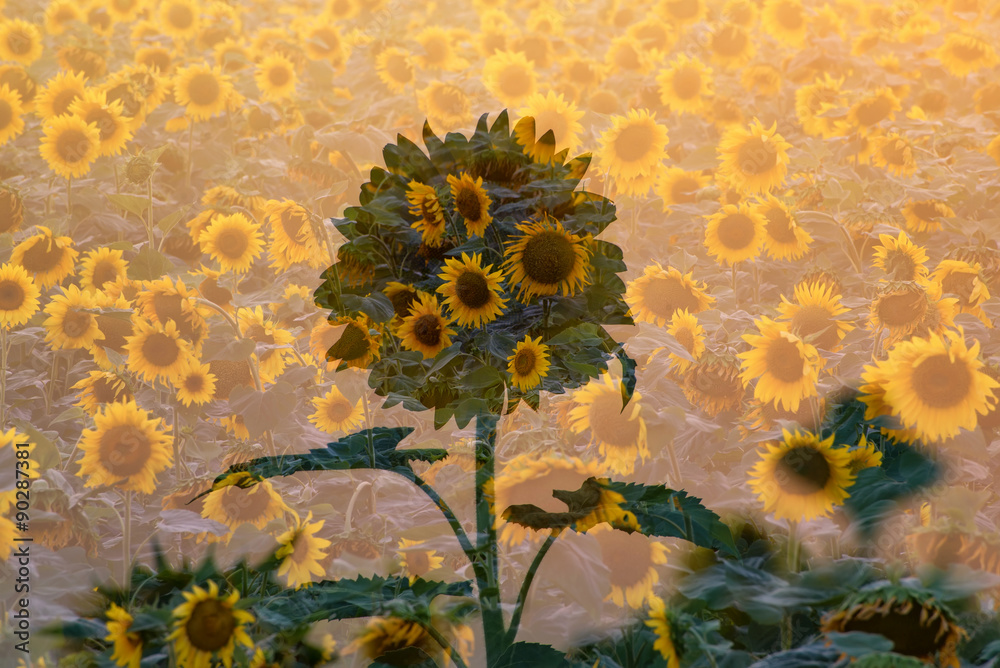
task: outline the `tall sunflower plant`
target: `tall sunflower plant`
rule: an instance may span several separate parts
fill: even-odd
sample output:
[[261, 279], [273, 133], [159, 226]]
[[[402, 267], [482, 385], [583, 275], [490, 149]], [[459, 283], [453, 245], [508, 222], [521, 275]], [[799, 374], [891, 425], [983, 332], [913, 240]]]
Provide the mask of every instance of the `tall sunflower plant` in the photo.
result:
[[[471, 137], [451, 132], [442, 141], [425, 122], [423, 136], [426, 152], [402, 136], [383, 150], [386, 168], [375, 167], [361, 190], [360, 203], [333, 224], [346, 239], [315, 295], [317, 304], [330, 309], [330, 323], [344, 327], [327, 356], [340, 366], [370, 369], [369, 384], [391, 405], [400, 404], [412, 411], [433, 410], [437, 428], [453, 417], [461, 428], [476, 420], [476, 531], [469, 533], [446, 502], [409, 465], [414, 461], [436, 462], [447, 455], [444, 449], [396, 449], [411, 428], [373, 428], [307, 453], [257, 459], [232, 467], [216, 479], [213, 489], [230, 485], [251, 486], [265, 479], [305, 471], [371, 469], [389, 470], [413, 482], [445, 516], [473, 568], [478, 607], [484, 625], [487, 665], [560, 665], [568, 660], [549, 646], [516, 642], [520, 619], [535, 572], [558, 535], [566, 529], [584, 532], [600, 524], [645, 535], [678, 537], [708, 548], [735, 554], [731, 531], [696, 498], [660, 485], [640, 485], [590, 477], [579, 489], [553, 492], [568, 508], [554, 514], [529, 504], [496, 509], [493, 496], [494, 455], [499, 417], [523, 402], [537, 409], [540, 390], [557, 393], [586, 384], [617, 357], [623, 366], [622, 409], [633, 395], [635, 364], [602, 326], [632, 322], [622, 296], [622, 250], [596, 238], [615, 218], [614, 203], [578, 188], [590, 162], [589, 154], [568, 160], [567, 150], [556, 154], [551, 130], [537, 139], [532, 117], [523, 118], [512, 130], [505, 110], [490, 126], [484, 114]], [[425, 619], [417, 610], [440, 592], [422, 580], [380, 583], [379, 592], [395, 589], [408, 605], [401, 607], [378, 595], [367, 605], [342, 605], [345, 592], [368, 589], [354, 581], [326, 581], [260, 601], [259, 609], [286, 608], [312, 620], [393, 614]], [[553, 530], [534, 558], [509, 619], [501, 608], [496, 513], [532, 530]], [[461, 666], [462, 655], [445, 648]]]

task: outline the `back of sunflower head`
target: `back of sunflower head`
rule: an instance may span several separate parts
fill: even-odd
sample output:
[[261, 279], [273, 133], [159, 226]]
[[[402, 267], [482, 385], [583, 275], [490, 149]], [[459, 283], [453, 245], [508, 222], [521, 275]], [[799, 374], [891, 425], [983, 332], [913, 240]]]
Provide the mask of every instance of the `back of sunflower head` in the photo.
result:
[[342, 367], [371, 368], [370, 385], [392, 405], [400, 402], [413, 411], [435, 409], [435, 425], [442, 426], [453, 414], [461, 428], [477, 415], [498, 415], [523, 400], [537, 408], [540, 389], [556, 392], [582, 385], [606, 369], [609, 357], [619, 355], [625, 369], [625, 400], [632, 395], [634, 366], [601, 326], [631, 323], [618, 273], [626, 270], [619, 247], [594, 238], [615, 219], [615, 205], [604, 197], [578, 188], [591, 160], [588, 153], [568, 161], [567, 151], [556, 153], [552, 130], [536, 138], [533, 117], [524, 118], [511, 130], [506, 110], [490, 126], [484, 114], [470, 137], [450, 132], [442, 141], [425, 122], [423, 136], [426, 152], [402, 135], [383, 150], [385, 168], [373, 167], [356, 205], [333, 223], [346, 240], [316, 293], [316, 304], [331, 309], [330, 322], [345, 326], [327, 358], [340, 361]]

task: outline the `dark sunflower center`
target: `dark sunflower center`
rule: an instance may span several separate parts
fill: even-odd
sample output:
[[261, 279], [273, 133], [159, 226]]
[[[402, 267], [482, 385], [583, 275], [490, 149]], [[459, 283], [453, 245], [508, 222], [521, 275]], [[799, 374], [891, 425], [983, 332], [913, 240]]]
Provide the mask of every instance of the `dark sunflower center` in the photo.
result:
[[19, 225], [23, 220], [23, 205], [19, 197], [11, 191], [0, 189], [0, 232], [6, 232]]
[[932, 113], [941, 113], [946, 110], [948, 103], [948, 95], [939, 90], [929, 90], [920, 98], [920, 106], [926, 111]]
[[92, 280], [93, 285], [100, 291], [105, 284], [116, 280], [118, 275], [116, 267], [110, 262], [104, 261], [97, 264], [94, 268]]
[[776, 15], [777, 20], [785, 29], [792, 30], [797, 30], [801, 28], [804, 22], [803, 9], [799, 4], [792, 2], [785, 2], [780, 5], [777, 10]]
[[184, 386], [187, 391], [193, 393], [197, 393], [204, 390], [206, 383], [205, 384], [206, 378], [200, 372], [196, 372], [185, 377], [183, 381]]
[[878, 319], [884, 326], [893, 327], [900, 327], [911, 326], [924, 317], [928, 310], [928, 306], [925, 295], [919, 290], [884, 295], [878, 302], [876, 311]]
[[879, 96], [874, 99], [861, 102], [857, 109], [856, 116], [859, 122], [863, 126], [871, 126], [876, 124], [888, 117], [892, 110], [891, 102], [884, 96]]
[[621, 131], [614, 141], [614, 155], [623, 162], [632, 162], [642, 159], [648, 155], [654, 139], [653, 129], [645, 125], [632, 125]]
[[5, 100], [0, 100], [0, 130], [6, 129], [12, 122], [14, 118], [13, 108], [11, 104]]
[[9, 311], [13, 311], [18, 309], [23, 305], [26, 295], [24, 290], [18, 282], [10, 280], [0, 281], [0, 310]]
[[803, 377], [805, 362], [796, 344], [780, 336], [769, 343], [766, 358], [767, 371], [778, 380], [788, 383], [796, 382]]
[[814, 334], [819, 334], [812, 342], [816, 347], [826, 350], [832, 350], [839, 341], [837, 327], [828, 310], [819, 305], [812, 305], [801, 308], [793, 317], [790, 324], [791, 331], [800, 338], [804, 338]]
[[221, 86], [217, 77], [212, 72], [202, 72], [194, 75], [190, 80], [187, 87], [188, 96], [193, 103], [197, 105], [204, 106], [214, 104], [218, 99], [221, 93]]
[[461, 303], [465, 306], [472, 309], [480, 308], [490, 302], [491, 291], [485, 277], [482, 273], [473, 271], [465, 271], [457, 278], [455, 289], [456, 295]]
[[905, 165], [908, 161], [907, 150], [909, 147], [907, 143], [900, 139], [894, 139], [888, 141], [883, 144], [880, 150], [881, 154], [888, 164], [895, 165]]
[[236, 627], [236, 621], [232, 611], [221, 602], [214, 599], [207, 599], [196, 604], [192, 610], [190, 618], [185, 627], [185, 631], [192, 646], [203, 652], [214, 652], [220, 650], [228, 644]]
[[154, 49], [144, 53], [141, 60], [142, 64], [145, 64], [152, 69], [156, 69], [162, 72], [166, 72], [169, 68], [171, 63], [171, 57], [169, 53], [164, 50]]
[[977, 100], [980, 108], [983, 113], [993, 111], [1000, 109], [1000, 85], [994, 82], [986, 85], [984, 88], [977, 92]]
[[616, 65], [624, 69], [638, 69], [641, 65], [641, 61], [638, 53], [632, 45], [626, 44], [617, 50], [615, 59]]
[[671, 198], [676, 203], [694, 203], [696, 200], [696, 194], [699, 188], [699, 183], [695, 178], [688, 176], [682, 176], [673, 182], [671, 186]]
[[273, 334], [267, 332], [267, 330], [262, 324], [254, 323], [245, 331], [245, 337], [254, 340], [255, 342], [273, 345], [275, 341]]
[[346, 361], [354, 360], [363, 357], [369, 350], [369, 345], [367, 332], [361, 327], [353, 323], [349, 323], [345, 328], [337, 342], [329, 349], [328, 356], [332, 359], [340, 359]]
[[266, 513], [270, 505], [271, 497], [267, 490], [257, 485], [246, 490], [231, 486], [226, 487], [220, 504], [229, 522], [234, 524], [252, 522], [256, 521]]
[[893, 642], [892, 652], [909, 656], [922, 657], [932, 656], [942, 648], [947, 629], [947, 622], [941, 617], [934, 621], [926, 620], [926, 610], [919, 604], [913, 604], [907, 612], [903, 613], [898, 607], [894, 606], [885, 614], [874, 614], [863, 619], [858, 615], [847, 621], [843, 628], [844, 632], [857, 631], [882, 635]]
[[711, 49], [717, 54], [724, 57], [730, 58], [738, 56], [746, 50], [748, 39], [746, 32], [734, 25], [726, 25], [712, 35]]
[[499, 88], [506, 96], [513, 97], [521, 97], [527, 94], [530, 90], [530, 79], [523, 70], [516, 66], [511, 66], [499, 74], [498, 79]]
[[184, 30], [190, 28], [193, 24], [195, 18], [191, 8], [181, 4], [173, 4], [167, 14], [168, 21], [172, 27], [178, 30]]
[[98, 341], [98, 345], [102, 347], [111, 349], [119, 353], [123, 353], [127, 342], [125, 337], [133, 335], [133, 326], [129, 320], [106, 315], [98, 315], [97, 320], [99, 329], [104, 336], [102, 340]]
[[429, 552], [424, 550], [407, 551], [406, 557], [407, 567], [410, 572], [415, 575], [423, 575], [431, 570], [430, 565]]
[[595, 398], [590, 408], [589, 415], [590, 428], [594, 438], [606, 445], [617, 448], [632, 448], [637, 447], [640, 433], [640, 419], [629, 420], [622, 411], [622, 398], [617, 392], [603, 392]]
[[437, 347], [441, 342], [442, 330], [440, 318], [436, 315], [432, 314], [426, 314], [419, 317], [413, 325], [413, 332], [416, 339], [422, 344], [429, 347]]
[[55, 140], [55, 146], [56, 152], [61, 159], [67, 163], [75, 163], [81, 161], [89, 154], [91, 147], [90, 139], [83, 131], [73, 128], [62, 131]]
[[475, 190], [471, 187], [467, 185], [462, 187], [457, 196], [455, 201], [456, 207], [461, 215], [467, 220], [473, 222], [478, 222], [482, 217], [482, 209], [479, 198]]
[[940, 354], [925, 359], [914, 368], [912, 374], [912, 389], [924, 404], [932, 408], [948, 408], [964, 402], [969, 396], [973, 383], [972, 373], [965, 362], [960, 359], [952, 361], [948, 354]]
[[514, 358], [514, 371], [520, 376], [526, 376], [532, 373], [536, 367], [536, 355], [533, 350], [525, 348], [519, 351]]
[[114, 379], [108, 379], [100, 376], [92, 385], [92, 393], [95, 400], [101, 404], [105, 404], [119, 401], [127, 401], [133, 397], [125, 385]]
[[96, 124], [99, 130], [101, 141], [107, 141], [114, 133], [117, 127], [114, 117], [106, 110], [102, 108], [95, 108], [87, 112], [85, 118], [86, 122]]
[[784, 454], [777, 464], [775, 470], [775, 480], [784, 492], [795, 495], [809, 495], [824, 489], [832, 474], [830, 465], [823, 453], [809, 446], [801, 446], [793, 448]]
[[910, 210], [920, 219], [924, 221], [932, 222], [942, 215], [942, 213], [935, 202], [928, 201], [916, 202]]
[[683, 20], [692, 18], [697, 15], [699, 8], [699, 4], [698, 0], [669, 0], [665, 6], [668, 13], [674, 18]]
[[766, 229], [769, 236], [779, 243], [786, 244], [792, 244], [797, 242], [791, 217], [782, 209], [778, 207], [771, 207], [765, 212], [766, 224]]
[[953, 294], [958, 296], [962, 306], [970, 306], [972, 294], [974, 290], [976, 277], [975, 274], [963, 272], [953, 272], [943, 279], [942, 284], [943, 292]]
[[122, 83], [108, 90], [107, 95], [107, 99], [110, 104], [116, 101], [121, 101], [124, 115], [128, 117], [134, 117], [139, 111], [141, 107], [141, 103], [132, 89], [130, 84], [126, 83]]
[[740, 170], [746, 174], [755, 175], [766, 173], [775, 168], [777, 164], [777, 151], [773, 141], [764, 141], [759, 137], [755, 136], [746, 140], [739, 148], [737, 158]]
[[20, 31], [16, 31], [9, 34], [7, 42], [9, 47], [12, 52], [17, 55], [23, 55], [28, 53], [32, 46], [32, 40], [30, 36]]
[[720, 242], [729, 249], [738, 250], [745, 249], [755, 238], [755, 228], [753, 222], [746, 214], [736, 213], [727, 216], [720, 221], [718, 228], [718, 237]]
[[974, 62], [984, 57], [986, 51], [981, 44], [975, 42], [970, 44], [960, 43], [954, 43], [949, 50], [952, 55], [966, 62]]
[[135, 475], [143, 470], [151, 454], [151, 444], [143, 430], [133, 425], [128, 424], [111, 427], [100, 438], [99, 453], [100, 461], [104, 468], [113, 475], [125, 478]]
[[304, 217], [295, 212], [287, 211], [282, 211], [280, 218], [280, 223], [287, 236], [293, 241], [298, 242], [299, 234], [306, 222]]
[[434, 39], [425, 44], [424, 48], [427, 58], [426, 58], [428, 65], [439, 65], [445, 62], [449, 54], [449, 49], [448, 45], [444, 40], [438, 39]]
[[327, 417], [334, 422], [340, 423], [349, 418], [353, 411], [353, 407], [349, 401], [345, 399], [340, 399], [329, 404], [327, 408]]
[[64, 254], [64, 249], [57, 245], [53, 239], [48, 237], [43, 237], [35, 242], [23, 255], [22, 266], [29, 272], [33, 273], [50, 271], [59, 266]]
[[895, 249], [887, 252], [886, 259], [884, 263], [885, 271], [893, 280], [902, 281], [908, 281], [915, 280], [916, 276], [916, 264], [911, 256], [903, 250]]
[[539, 233], [530, 238], [525, 245], [522, 255], [522, 263], [525, 274], [535, 282], [548, 285], [555, 285], [567, 279], [573, 271], [577, 263], [577, 259], [573, 243], [559, 232], [548, 230]]
[[216, 382], [213, 398], [224, 400], [228, 398], [233, 388], [239, 385], [248, 386], [252, 385], [252, 377], [248, 361], [211, 360], [209, 364], [209, 372], [215, 376]]
[[0, 85], [7, 84], [12, 91], [20, 92], [22, 104], [30, 103], [34, 98], [37, 91], [37, 88], [34, 82], [23, 70], [15, 68], [11, 68], [0, 74]]
[[311, 38], [314, 48], [318, 48], [321, 46], [320, 50], [325, 53], [331, 53], [340, 47], [340, 40], [335, 30], [325, 27], [319, 29], [312, 34]]
[[184, 310], [185, 300], [178, 294], [172, 294], [157, 292], [154, 296], [152, 302], [154, 312], [158, 321], [164, 324], [173, 319], [182, 338], [194, 342], [201, 338], [202, 330]]
[[276, 87], [281, 87], [287, 85], [291, 79], [291, 72], [285, 65], [278, 65], [272, 67], [268, 72], [268, 80], [270, 84]]
[[392, 79], [401, 83], [406, 83], [412, 80], [413, 76], [413, 67], [408, 61], [406, 57], [401, 54], [394, 54], [387, 60], [386, 69]]
[[403, 290], [394, 294], [391, 299], [396, 316], [403, 318], [408, 317], [410, 308], [416, 299], [417, 295], [415, 291], [409, 290]]
[[612, 585], [624, 589], [640, 584], [647, 576], [649, 571], [654, 565], [652, 559], [652, 550], [648, 538], [638, 532], [631, 534], [621, 531], [604, 531], [596, 534], [601, 550], [601, 559], [609, 570], [609, 580]]
[[693, 353], [695, 346], [695, 338], [693, 333], [688, 327], [682, 327], [674, 333], [674, 337], [689, 353]]
[[75, 310], [69, 310], [64, 317], [62, 324], [62, 331], [69, 337], [74, 338], [84, 335], [90, 327], [94, 318], [92, 314]]
[[673, 85], [674, 91], [678, 97], [684, 100], [690, 99], [695, 97], [701, 92], [701, 75], [697, 68], [692, 66], [686, 66], [675, 73], [673, 79]]
[[237, 259], [242, 258], [249, 246], [249, 240], [246, 234], [242, 230], [234, 229], [225, 229], [215, 238], [215, 246], [222, 254], [231, 259]]
[[692, 313], [698, 310], [699, 304], [697, 296], [677, 278], [672, 277], [656, 278], [650, 281], [642, 295], [645, 306], [656, 315], [663, 318], [670, 318], [677, 309], [686, 309]]
[[98, 30], [107, 30], [111, 24], [111, 18], [105, 8], [93, 8], [88, 15], [88, 22], [90, 25]]
[[174, 363], [180, 355], [181, 351], [176, 340], [165, 334], [157, 332], [147, 337], [141, 348], [143, 358], [155, 367], [162, 368], [168, 367]]

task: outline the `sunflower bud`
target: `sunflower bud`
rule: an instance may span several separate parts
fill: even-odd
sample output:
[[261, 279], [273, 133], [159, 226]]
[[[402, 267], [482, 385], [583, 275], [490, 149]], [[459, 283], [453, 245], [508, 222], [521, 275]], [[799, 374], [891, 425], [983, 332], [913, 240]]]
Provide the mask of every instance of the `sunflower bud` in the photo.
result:
[[151, 177], [156, 168], [156, 162], [144, 153], [140, 154], [133, 156], [126, 162], [125, 172], [125, 176], [128, 182], [134, 185], [144, 185]]
[[0, 185], [0, 233], [13, 232], [19, 228], [23, 221], [24, 214], [23, 207], [23, 200], [17, 190], [5, 185]]

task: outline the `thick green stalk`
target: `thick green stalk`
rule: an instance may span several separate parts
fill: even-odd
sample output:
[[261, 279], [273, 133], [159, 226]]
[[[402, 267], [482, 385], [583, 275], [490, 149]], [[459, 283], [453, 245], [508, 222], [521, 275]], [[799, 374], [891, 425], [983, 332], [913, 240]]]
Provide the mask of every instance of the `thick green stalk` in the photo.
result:
[[521, 618], [534, 577], [544, 557], [557, 538], [557, 534], [551, 533], [547, 538], [535, 556], [526, 574], [521, 587], [506, 638], [508, 644], [513, 644], [515, 641]]
[[493, 484], [495, 469], [494, 455], [497, 433], [497, 415], [481, 414], [476, 419], [476, 512], [477, 528], [476, 543], [479, 566], [476, 570], [478, 592], [484, 627], [487, 667], [496, 665], [507, 646], [506, 632], [501, 605], [498, 571], [499, 556], [497, 546], [494, 511], [491, 498], [486, 494]]

